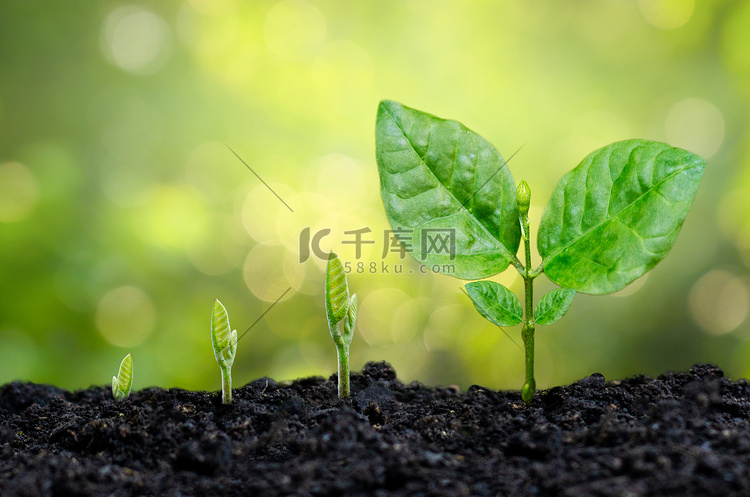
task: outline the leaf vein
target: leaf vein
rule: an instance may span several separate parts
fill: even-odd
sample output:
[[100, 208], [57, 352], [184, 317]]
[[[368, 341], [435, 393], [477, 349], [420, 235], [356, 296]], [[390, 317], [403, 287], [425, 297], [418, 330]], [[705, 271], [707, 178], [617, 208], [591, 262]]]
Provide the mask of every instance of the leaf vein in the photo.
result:
[[[680, 169], [666, 176], [658, 183], [645, 192], [632, 202], [620, 211], [611, 216], [606, 222], [616, 219], [621, 215], [633, 207], [637, 202], [663, 184], [684, 172], [698, 166], [694, 165], [690, 165], [690, 166]], [[604, 225], [605, 223], [600, 224], [592, 227], [582, 233], [570, 242], [554, 250], [546, 257], [546, 261], [552, 260], [561, 253], [580, 241], [582, 239], [590, 234], [590, 233]]]
[[[458, 204], [459, 210], [462, 209], [467, 211], [473, 217], [472, 213], [464, 206], [460, 202], [452, 191], [443, 185], [439, 178], [435, 174], [427, 165], [424, 159], [414, 147], [410, 140], [408, 138], [405, 131], [401, 125], [395, 118], [388, 108], [384, 108], [385, 112], [400, 131], [404, 139], [419, 158], [423, 167], [436, 179], [438, 183], [450, 193], [451, 199], [454, 204]], [[474, 218], [476, 223], [485, 234], [495, 241], [499, 250], [508, 261], [512, 261], [514, 256], [506, 246], [480, 222]], [[444, 216], [446, 218], [452, 216]], [[457, 211], [454, 215], [458, 214]]]

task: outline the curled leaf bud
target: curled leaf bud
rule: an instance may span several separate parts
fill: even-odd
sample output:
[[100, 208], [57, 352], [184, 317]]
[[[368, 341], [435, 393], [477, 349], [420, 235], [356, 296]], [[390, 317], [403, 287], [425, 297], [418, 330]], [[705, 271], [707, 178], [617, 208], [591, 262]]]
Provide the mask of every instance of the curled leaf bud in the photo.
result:
[[133, 366], [132, 357], [130, 353], [122, 360], [117, 376], [113, 376], [112, 381], [112, 391], [114, 398], [118, 401], [122, 401], [127, 399], [131, 391], [132, 384]]
[[517, 188], [517, 205], [519, 210], [522, 215], [526, 215], [529, 210], [531, 193], [528, 184], [522, 180]]

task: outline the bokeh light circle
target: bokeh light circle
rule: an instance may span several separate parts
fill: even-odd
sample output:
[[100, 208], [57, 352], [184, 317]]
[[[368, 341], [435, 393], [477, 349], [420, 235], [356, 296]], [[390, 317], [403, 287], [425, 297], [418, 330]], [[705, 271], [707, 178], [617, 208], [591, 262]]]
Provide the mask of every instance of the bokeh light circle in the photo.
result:
[[134, 286], [122, 286], [107, 292], [99, 301], [96, 308], [95, 321], [97, 329], [106, 341], [116, 346], [123, 347], [134, 347], [144, 342], [153, 331], [156, 318], [156, 310], [149, 296], [142, 290]]
[[140, 75], [144, 75], [153, 73], [160, 69], [167, 60], [171, 46], [171, 32], [169, 27], [163, 19], [154, 13], [134, 5], [126, 5], [116, 9], [106, 19], [101, 40], [101, 49], [107, 59], [114, 65], [128, 72]]
[[674, 104], [667, 115], [665, 126], [667, 140], [670, 145], [686, 149], [705, 158], [711, 157], [720, 147], [724, 139], [725, 128], [723, 115], [714, 105], [704, 100], [696, 98], [688, 98]]
[[431, 352], [440, 350], [445, 351], [452, 351], [457, 340], [456, 336], [466, 323], [466, 316], [465, 312], [466, 306], [457, 304], [452, 304], [436, 308], [431, 314], [425, 327], [423, 336], [425, 348]]
[[[270, 245], [288, 242], [288, 238], [279, 234], [279, 218], [296, 215], [287, 208], [288, 204], [300, 209], [293, 201], [296, 193], [286, 185], [277, 183], [269, 183], [268, 186], [260, 183], [246, 194], [242, 203], [240, 212], [243, 225], [248, 235], [252, 237], [257, 242]], [[282, 198], [284, 202], [277, 198], [274, 192]]]
[[689, 21], [692, 16], [694, 9], [694, 0], [639, 0], [638, 5], [642, 14], [647, 22], [656, 27], [665, 30], [674, 29], [684, 25]]
[[358, 328], [364, 340], [371, 346], [393, 345], [395, 344], [402, 345], [410, 341], [417, 331], [419, 311], [415, 301], [402, 290], [394, 288], [384, 288], [371, 293], [361, 300], [358, 306]]
[[291, 253], [283, 244], [273, 245], [258, 244], [250, 250], [245, 261], [243, 272], [245, 282], [250, 291], [260, 299], [269, 302], [275, 302], [278, 298], [282, 301], [287, 300], [296, 294], [305, 281], [305, 266], [300, 264], [296, 254]]
[[706, 274], [697, 281], [691, 290], [689, 297], [690, 312], [694, 321], [706, 332], [718, 335], [732, 332], [747, 319], [750, 303], [750, 291], [746, 281], [733, 273], [725, 270], [713, 270]]

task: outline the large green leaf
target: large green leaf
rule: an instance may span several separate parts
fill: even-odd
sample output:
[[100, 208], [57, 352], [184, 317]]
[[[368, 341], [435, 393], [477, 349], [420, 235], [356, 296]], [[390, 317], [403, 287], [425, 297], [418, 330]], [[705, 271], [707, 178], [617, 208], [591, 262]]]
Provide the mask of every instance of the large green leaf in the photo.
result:
[[576, 291], [571, 289], [560, 288], [551, 291], [544, 296], [538, 303], [535, 309], [534, 314], [536, 324], [543, 325], [547, 325], [552, 324], [564, 316], [567, 312], [575, 295]]
[[445, 120], [410, 108], [392, 101], [382, 101], [378, 109], [376, 129], [376, 153], [381, 182], [381, 192], [387, 216], [394, 230], [404, 230], [399, 237], [416, 259], [428, 266], [447, 266], [443, 272], [464, 279], [478, 279], [496, 274], [504, 270], [514, 258], [518, 248], [520, 236], [514, 180], [505, 162], [495, 148], [483, 138], [456, 121]]
[[523, 310], [520, 302], [513, 292], [501, 284], [491, 281], [480, 281], [469, 283], [465, 285], [468, 294], [478, 312], [484, 317], [493, 323], [499, 326], [512, 326], [521, 322]]
[[603, 147], [586, 157], [581, 164], [564, 176], [557, 186], [542, 217], [539, 233], [538, 246], [546, 275], [560, 286], [591, 294], [604, 294], [617, 291], [648, 271], [664, 258], [673, 245], [694, 197], [705, 167], [705, 161], [695, 154], [661, 143], [643, 140], [628, 140]]

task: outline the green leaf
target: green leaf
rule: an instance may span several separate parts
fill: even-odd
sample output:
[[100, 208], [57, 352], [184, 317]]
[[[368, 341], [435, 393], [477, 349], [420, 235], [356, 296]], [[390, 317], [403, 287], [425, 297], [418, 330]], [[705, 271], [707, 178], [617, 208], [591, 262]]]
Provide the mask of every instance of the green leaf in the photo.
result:
[[117, 376], [112, 378], [112, 390], [114, 398], [119, 401], [127, 399], [131, 391], [132, 384], [133, 368], [132, 357], [129, 353], [122, 361], [119, 368]]
[[329, 323], [333, 326], [342, 321], [347, 315], [347, 310], [349, 303], [349, 293], [348, 284], [342, 263], [335, 253], [330, 252], [326, 275], [325, 291], [326, 303], [326, 310]]
[[539, 252], [543, 259], [544, 273], [559, 286], [591, 294], [604, 294], [617, 291], [648, 271], [664, 258], [672, 247], [693, 200], [705, 167], [705, 161], [695, 154], [661, 143], [643, 140], [628, 140], [603, 147], [586, 157], [581, 164], [564, 176], [557, 186], [542, 217], [538, 241]]
[[226, 348], [222, 350], [221, 355], [223, 359], [227, 365], [231, 366], [235, 357], [238, 338], [237, 330], [233, 330], [230, 334], [230, 339], [229, 344]]
[[211, 335], [214, 352], [217, 359], [222, 355], [222, 351], [229, 347], [231, 338], [228, 313], [222, 303], [217, 298], [215, 301], [212, 313], [211, 326]]
[[548, 293], [538, 302], [534, 312], [535, 322], [540, 325], [548, 325], [557, 321], [566, 314], [570, 306], [575, 295], [575, 290], [564, 288], [552, 290]]
[[522, 322], [522, 307], [520, 302], [513, 292], [501, 284], [491, 281], [479, 281], [469, 283], [465, 285], [470, 298], [478, 312], [484, 317], [493, 323], [499, 326], [512, 326]]
[[353, 331], [356, 323], [357, 315], [357, 307], [358, 303], [356, 294], [353, 294], [349, 300], [347, 315], [346, 328], [348, 332]]
[[[504, 270], [515, 257], [520, 239], [515, 183], [506, 163], [495, 148], [483, 138], [456, 121], [445, 120], [390, 101], [383, 101], [379, 104], [376, 127], [376, 154], [381, 182], [381, 193], [387, 216], [394, 231], [405, 230], [399, 237], [413, 256], [425, 265], [447, 266], [446, 272], [462, 279], [478, 279], [496, 274]], [[455, 246], [435, 240], [440, 235], [446, 242], [451, 236]]]

